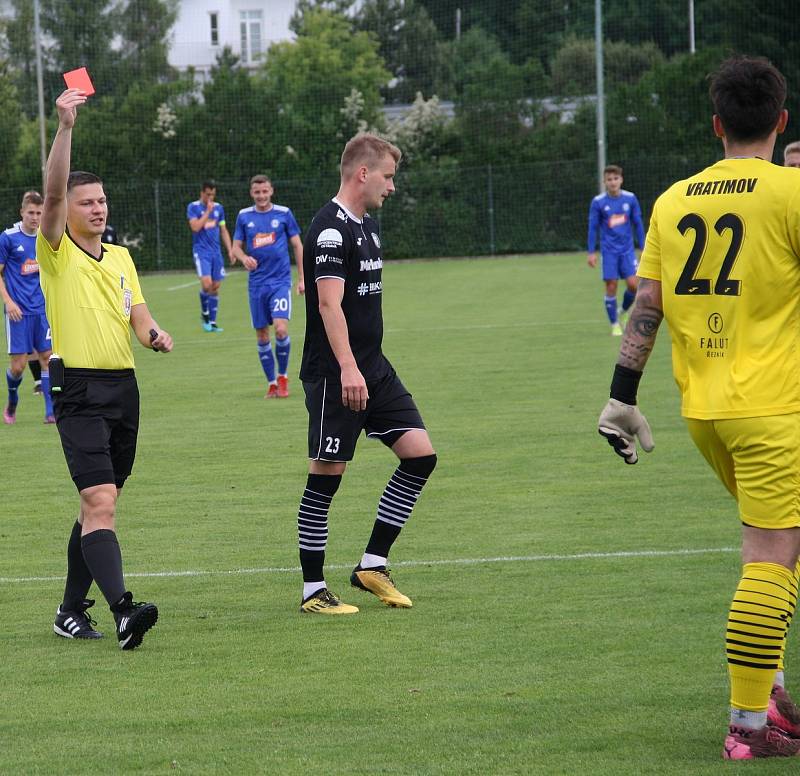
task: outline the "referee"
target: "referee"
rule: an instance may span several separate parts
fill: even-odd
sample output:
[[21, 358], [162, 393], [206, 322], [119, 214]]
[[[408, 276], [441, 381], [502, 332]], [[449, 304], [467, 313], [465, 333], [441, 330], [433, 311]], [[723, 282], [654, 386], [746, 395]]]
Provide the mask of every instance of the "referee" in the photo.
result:
[[70, 172], [71, 136], [78, 108], [88, 99], [83, 91], [69, 88], [55, 100], [60, 124], [48, 157], [44, 207], [36, 248], [54, 351], [63, 361], [50, 360], [56, 422], [69, 470], [80, 495], [80, 514], [68, 541], [68, 567], [64, 598], [56, 613], [54, 632], [66, 638], [100, 639], [87, 610], [94, 602], [85, 598], [94, 579], [114, 614], [118, 643], [124, 651], [137, 647], [159, 616], [153, 603], [134, 603], [124, 583], [121, 553], [115, 531], [115, 511], [118, 494], [133, 467], [138, 429], [139, 403], [129, 326], [143, 345], [166, 353], [172, 349], [171, 335], [159, 329], [144, 301], [133, 262], [126, 248], [101, 243], [107, 217], [107, 203], [101, 179], [88, 172]]

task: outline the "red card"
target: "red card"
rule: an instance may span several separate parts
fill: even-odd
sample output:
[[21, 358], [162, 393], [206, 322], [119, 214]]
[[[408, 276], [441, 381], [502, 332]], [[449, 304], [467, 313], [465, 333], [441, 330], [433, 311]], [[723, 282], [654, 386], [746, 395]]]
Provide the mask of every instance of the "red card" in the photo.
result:
[[87, 97], [95, 93], [95, 90], [87, 70], [84, 66], [77, 69], [64, 73], [63, 77], [67, 87], [71, 89], [79, 89], [85, 92]]

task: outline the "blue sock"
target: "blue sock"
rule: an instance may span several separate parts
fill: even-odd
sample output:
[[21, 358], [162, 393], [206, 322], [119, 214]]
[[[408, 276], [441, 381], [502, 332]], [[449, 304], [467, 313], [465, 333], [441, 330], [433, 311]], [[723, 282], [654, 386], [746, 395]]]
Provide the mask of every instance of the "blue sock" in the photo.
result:
[[276, 353], [278, 365], [278, 373], [285, 376], [287, 374], [290, 351], [291, 338], [287, 335], [285, 339], [276, 339]]
[[617, 301], [616, 296], [609, 297], [605, 295], [604, 299], [606, 311], [611, 324], [617, 323]]
[[262, 343], [259, 342], [257, 346], [259, 358], [261, 362], [262, 368], [269, 382], [271, 383], [275, 381], [275, 364], [272, 350], [270, 342]]
[[45, 415], [50, 416], [54, 414], [50, 388], [49, 371], [43, 371], [41, 373], [41, 386], [45, 404]]
[[19, 394], [18, 393], [18, 389], [23, 379], [24, 373], [17, 378], [13, 377], [9, 368], [6, 373], [8, 390], [8, 405], [11, 407], [15, 407], [18, 403]]
[[219, 304], [219, 299], [218, 295], [214, 295], [208, 294], [208, 308], [209, 322], [213, 324], [216, 323], [218, 306]]
[[622, 307], [623, 311], [627, 311], [633, 303], [635, 299], [635, 292], [632, 292], [627, 288], [624, 293]]
[[209, 322], [209, 303], [208, 301], [209, 295], [203, 291], [199, 292], [201, 307], [201, 312], [202, 318], [204, 322]]

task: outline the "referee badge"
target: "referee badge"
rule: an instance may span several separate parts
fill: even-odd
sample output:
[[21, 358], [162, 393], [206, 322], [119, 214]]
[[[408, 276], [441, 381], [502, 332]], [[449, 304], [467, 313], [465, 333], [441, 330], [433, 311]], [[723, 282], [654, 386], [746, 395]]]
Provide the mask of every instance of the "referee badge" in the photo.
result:
[[123, 312], [126, 317], [130, 317], [131, 310], [132, 304], [132, 290], [128, 288], [123, 290]]

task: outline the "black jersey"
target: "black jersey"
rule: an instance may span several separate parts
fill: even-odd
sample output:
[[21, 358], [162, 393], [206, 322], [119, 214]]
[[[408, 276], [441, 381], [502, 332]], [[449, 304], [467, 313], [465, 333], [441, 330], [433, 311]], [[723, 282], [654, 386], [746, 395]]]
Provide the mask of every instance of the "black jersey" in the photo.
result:
[[333, 199], [315, 215], [305, 239], [303, 252], [307, 322], [300, 377], [304, 382], [325, 376], [338, 382], [341, 378], [341, 369], [329, 343], [319, 309], [319, 298], [316, 281], [328, 277], [342, 278], [344, 282], [342, 308], [348, 327], [349, 343], [359, 369], [366, 381], [379, 380], [391, 371], [391, 366], [381, 352], [383, 332], [382, 307], [382, 260], [378, 224], [367, 215], [359, 222]]

